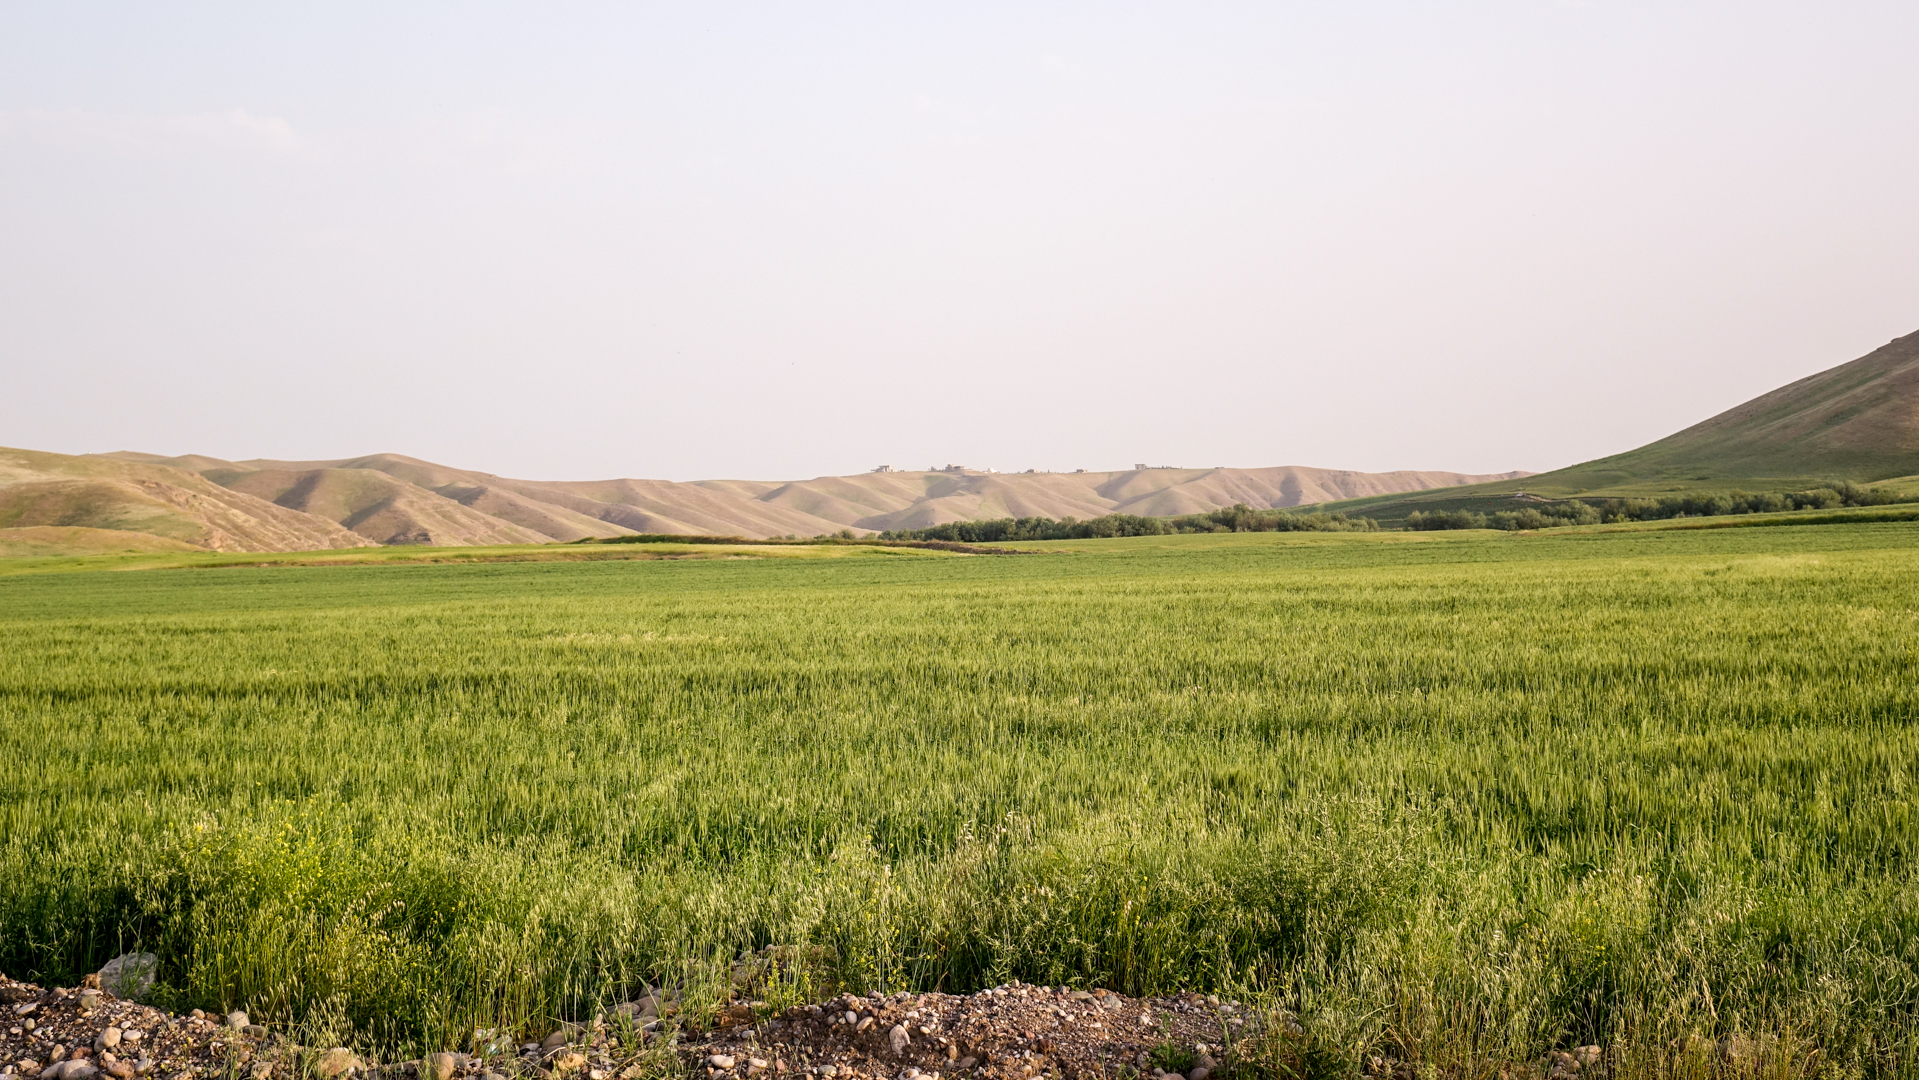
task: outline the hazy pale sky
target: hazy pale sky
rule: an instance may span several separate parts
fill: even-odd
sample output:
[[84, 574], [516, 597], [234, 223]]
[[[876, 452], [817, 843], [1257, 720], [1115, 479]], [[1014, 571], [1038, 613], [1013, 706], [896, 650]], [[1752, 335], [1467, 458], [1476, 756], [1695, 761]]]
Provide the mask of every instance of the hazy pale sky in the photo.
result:
[[1003, 469], [1294, 464], [1361, 469], [1543, 470], [1632, 447], [1919, 327], [1919, 4], [1730, 2], [1122, 3], [118, 4], [65, 1], [0, 5], [0, 446], [309, 458], [391, 451], [521, 477], [787, 478], [952, 462]]

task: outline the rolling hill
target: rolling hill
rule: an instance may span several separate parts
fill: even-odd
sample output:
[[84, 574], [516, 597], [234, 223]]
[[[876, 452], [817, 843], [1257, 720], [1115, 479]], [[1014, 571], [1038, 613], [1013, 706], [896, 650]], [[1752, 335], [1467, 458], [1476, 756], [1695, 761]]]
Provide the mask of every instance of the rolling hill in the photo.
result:
[[102, 457], [73, 456], [0, 448], [0, 553], [45, 553], [52, 550], [105, 551], [192, 549], [245, 552], [342, 548], [368, 545], [369, 541], [332, 521], [273, 503], [180, 469]]
[[1796, 491], [1837, 481], [1871, 484], [1919, 475], [1919, 332], [1896, 339], [1858, 359], [1816, 373], [1741, 404], [1676, 433], [1636, 449], [1536, 475], [1445, 490], [1393, 494], [1327, 502], [1325, 509], [1367, 514], [1389, 524], [1416, 510], [1495, 510], [1545, 498], [1647, 497], [1678, 492]]
[[0, 551], [43, 553], [53, 548], [114, 550], [116, 533], [129, 545], [155, 543], [225, 551], [292, 550], [374, 544], [466, 545], [541, 543], [642, 533], [768, 536], [874, 531], [1000, 516], [1093, 517], [1116, 512], [1163, 517], [1243, 503], [1267, 508], [1457, 485], [1496, 478], [1446, 472], [1369, 473], [1296, 467], [1252, 469], [1148, 469], [1095, 473], [999, 473], [962, 469], [870, 473], [796, 481], [523, 481], [392, 454], [322, 461], [227, 460], [198, 455], [171, 457], [130, 452], [80, 457], [4, 450], [0, 482]]
[[196, 455], [169, 457], [131, 452], [79, 457], [0, 449], [0, 553], [188, 548], [229, 551], [301, 550], [380, 544], [476, 545], [542, 543], [641, 533], [771, 536], [913, 528], [998, 517], [1090, 518], [1115, 513], [1168, 517], [1243, 503], [1258, 508], [1313, 507], [1369, 515], [1390, 526], [1416, 510], [1502, 510], [1569, 497], [1636, 497], [1732, 490], [1788, 492], [1843, 480], [1869, 484], [1902, 478], [1919, 491], [1919, 332], [1845, 364], [1808, 376], [1641, 448], [1543, 474], [1367, 473], [1299, 467], [1186, 469], [1156, 468], [1094, 473], [999, 473], [961, 468], [820, 477], [804, 481], [518, 480], [392, 454], [322, 461], [226, 460]]

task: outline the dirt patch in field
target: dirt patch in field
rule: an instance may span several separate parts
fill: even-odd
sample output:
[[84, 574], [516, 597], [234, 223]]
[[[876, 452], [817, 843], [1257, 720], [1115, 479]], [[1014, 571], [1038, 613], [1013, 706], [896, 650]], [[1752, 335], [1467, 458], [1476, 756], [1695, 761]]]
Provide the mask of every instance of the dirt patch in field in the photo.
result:
[[1111, 993], [1012, 984], [970, 995], [937, 994], [848, 995], [766, 1016], [744, 1001], [721, 1010], [711, 1031], [681, 1026], [672, 1000], [622, 1006], [585, 1025], [564, 1025], [539, 1043], [476, 1038], [475, 1053], [445, 1053], [393, 1064], [364, 1060], [344, 1048], [303, 1047], [237, 1013], [175, 1015], [92, 988], [49, 989], [0, 977], [0, 1076], [12, 1080], [181, 1080], [191, 1077], [267, 1080], [296, 1078], [416, 1077], [425, 1080], [540, 1078], [625, 1080], [674, 1074], [718, 1080], [936, 1080], [943, 1077], [1018, 1080], [1034, 1077], [1136, 1076], [1201, 1080], [1230, 1074], [1238, 1052], [1267, 1022], [1235, 1004], [1194, 994], [1142, 1000]]

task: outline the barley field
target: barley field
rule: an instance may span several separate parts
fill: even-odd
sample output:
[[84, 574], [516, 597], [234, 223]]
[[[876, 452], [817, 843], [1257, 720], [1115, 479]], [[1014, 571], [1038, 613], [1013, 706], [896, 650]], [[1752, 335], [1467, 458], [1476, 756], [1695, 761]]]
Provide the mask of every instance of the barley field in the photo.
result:
[[142, 570], [0, 576], [0, 972], [61, 985], [136, 947], [161, 956], [159, 996], [177, 1006], [234, 1007], [311, 1037], [402, 1050], [460, 1045], [479, 1026], [534, 1033], [665, 977], [718, 989], [733, 958], [768, 945], [810, 945], [825, 958], [767, 992], [797, 998], [831, 987], [967, 990], [1004, 981], [1231, 993], [1292, 1011], [1323, 1072], [1352, 1072], [1375, 1051], [1461, 1075], [1591, 1042], [1670, 1074], [1732, 1038], [1770, 1048], [1784, 1075], [1914, 1076], [1919, 1032], [1919, 523], [1680, 532], [1210, 535], [1031, 544], [1046, 554]]

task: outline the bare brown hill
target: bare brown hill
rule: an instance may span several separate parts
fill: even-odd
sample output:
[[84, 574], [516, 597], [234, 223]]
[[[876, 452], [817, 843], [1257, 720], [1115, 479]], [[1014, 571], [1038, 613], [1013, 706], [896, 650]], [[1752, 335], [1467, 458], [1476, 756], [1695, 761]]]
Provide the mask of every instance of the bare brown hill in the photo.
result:
[[869, 473], [790, 482], [615, 480], [591, 481], [527, 481], [453, 468], [391, 453], [330, 461], [225, 461], [199, 456], [170, 458], [124, 453], [114, 457], [191, 470], [219, 484], [327, 518], [376, 542], [448, 545], [558, 541], [644, 532], [749, 536], [812, 535], [844, 529], [875, 531], [1004, 516], [1093, 517], [1116, 512], [1160, 516], [1214, 509], [1239, 503], [1268, 508], [1508, 478], [1441, 472], [1370, 473], [1291, 467], [1256, 469], [1152, 469], [1094, 473], [1000, 473], [971, 470]]
[[[91, 456], [73, 456], [0, 448], [0, 526], [14, 550], [23, 544], [87, 551], [103, 549], [102, 532], [137, 534], [202, 550], [256, 552], [355, 547], [369, 543], [335, 523], [224, 487], [194, 473], [169, 467]], [[133, 545], [152, 550], [153, 543]]]
[[1260, 469], [1153, 469], [1098, 473], [998, 473], [963, 469], [873, 473], [799, 481], [517, 480], [391, 454], [323, 461], [224, 460], [198, 455], [168, 457], [130, 452], [80, 457], [0, 448], [0, 554], [178, 549], [259, 552], [402, 544], [453, 546], [554, 542], [646, 532], [763, 537], [880, 530], [1001, 516], [1094, 517], [1117, 512], [1163, 516], [1242, 503], [1267, 508], [1497, 479], [1440, 472], [1365, 473], [1292, 467]]

